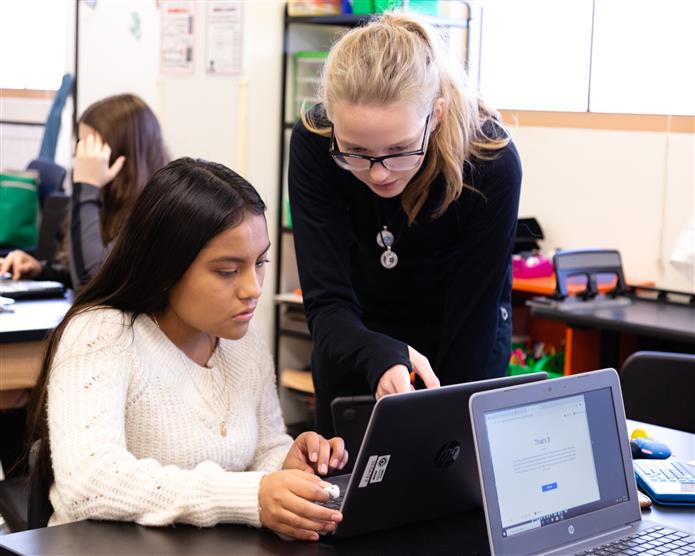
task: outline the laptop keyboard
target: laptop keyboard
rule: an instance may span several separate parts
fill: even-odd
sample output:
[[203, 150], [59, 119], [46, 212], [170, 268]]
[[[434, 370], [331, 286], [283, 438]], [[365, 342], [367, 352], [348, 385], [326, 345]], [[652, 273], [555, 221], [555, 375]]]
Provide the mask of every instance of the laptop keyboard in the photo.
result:
[[13, 281], [6, 279], [0, 279], [0, 295], [12, 298], [49, 297], [62, 296], [65, 288], [61, 283], [52, 281], [44, 281], [22, 280]]
[[683, 462], [676, 460], [668, 459], [666, 460], [634, 460], [633, 464], [638, 469], [648, 478], [652, 481], [659, 482], [675, 482], [683, 484], [695, 484], [695, 469]]
[[695, 554], [695, 536], [683, 532], [661, 527], [652, 527], [645, 530], [599, 546], [585, 551], [577, 552], [576, 556], [598, 555], [602, 556], [625, 555], [690, 555]]

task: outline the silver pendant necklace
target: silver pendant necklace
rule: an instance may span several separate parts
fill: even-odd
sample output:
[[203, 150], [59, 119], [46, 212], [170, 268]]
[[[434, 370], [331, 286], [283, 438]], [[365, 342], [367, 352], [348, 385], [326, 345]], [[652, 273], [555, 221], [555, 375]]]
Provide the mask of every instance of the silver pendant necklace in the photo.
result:
[[388, 230], [388, 226], [384, 225], [382, 230], [377, 234], [376, 241], [379, 246], [386, 249], [380, 256], [380, 261], [382, 266], [387, 269], [393, 269], [398, 263], [398, 255], [392, 250], [395, 240], [393, 233]]
[[403, 217], [402, 210], [400, 203], [394, 209], [391, 205], [391, 213], [388, 217], [382, 218], [382, 213], [379, 200], [375, 199], [374, 208], [375, 208], [377, 220], [381, 229], [377, 232], [376, 239], [377, 246], [385, 250], [380, 253], [380, 262], [383, 268], [390, 270], [395, 268], [398, 264], [399, 258], [394, 249], [395, 244], [397, 243], [407, 223], [401, 222], [397, 232], [394, 224], [394, 231], [389, 230], [389, 225], [388, 223]]

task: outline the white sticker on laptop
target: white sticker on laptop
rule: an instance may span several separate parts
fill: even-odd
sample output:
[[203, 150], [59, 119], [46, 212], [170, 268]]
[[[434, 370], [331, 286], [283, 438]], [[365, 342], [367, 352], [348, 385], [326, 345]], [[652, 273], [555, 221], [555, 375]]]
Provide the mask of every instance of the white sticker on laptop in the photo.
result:
[[365, 467], [364, 471], [359, 484], [359, 488], [363, 488], [368, 485], [377, 460], [379, 456], [370, 456]]
[[390, 455], [384, 455], [378, 457], [373, 473], [369, 482], [372, 483], [382, 482], [390, 459]]

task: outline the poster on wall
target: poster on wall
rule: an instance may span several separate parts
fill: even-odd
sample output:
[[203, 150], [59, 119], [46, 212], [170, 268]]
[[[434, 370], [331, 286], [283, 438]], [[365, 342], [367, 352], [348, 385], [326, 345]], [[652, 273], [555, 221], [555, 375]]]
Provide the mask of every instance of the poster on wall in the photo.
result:
[[205, 72], [211, 75], [240, 75], [242, 62], [241, 50], [242, 38], [242, 2], [208, 2], [207, 9], [205, 48]]
[[220, 1], [207, 3], [205, 68], [207, 74], [230, 75], [240, 75], [242, 71], [242, 3], [231, 1]]
[[194, 67], [194, 1], [167, 1], [161, 3], [161, 73], [166, 74], [188, 74], [193, 73]]

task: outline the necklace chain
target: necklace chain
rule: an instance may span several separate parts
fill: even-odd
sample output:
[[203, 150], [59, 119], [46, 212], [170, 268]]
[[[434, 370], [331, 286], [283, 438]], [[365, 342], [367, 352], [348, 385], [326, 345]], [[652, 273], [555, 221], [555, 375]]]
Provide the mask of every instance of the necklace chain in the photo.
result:
[[[219, 432], [221, 437], [226, 437], [228, 432], [227, 427], [227, 422], [229, 411], [229, 403], [227, 397], [227, 374], [220, 370], [223, 377], [223, 384], [222, 389], [217, 396], [219, 404], [219, 408], [214, 407], [209, 401], [207, 396], [203, 393], [195, 380], [192, 381], [194, 386], [203, 400], [213, 413], [220, 413], [219, 409], [222, 408], [222, 418], [219, 425]], [[155, 314], [152, 314], [152, 319], [161, 332], [166, 335], [164, 331], [161, 327]], [[216, 347], [216, 340], [211, 338], [211, 358]]]

